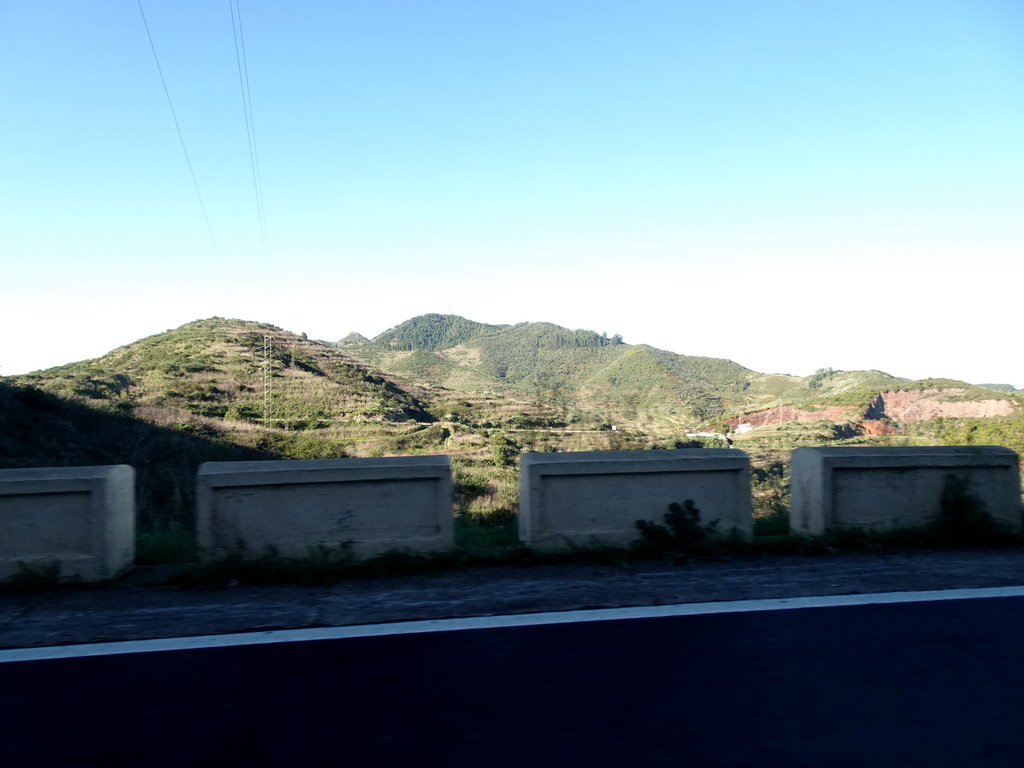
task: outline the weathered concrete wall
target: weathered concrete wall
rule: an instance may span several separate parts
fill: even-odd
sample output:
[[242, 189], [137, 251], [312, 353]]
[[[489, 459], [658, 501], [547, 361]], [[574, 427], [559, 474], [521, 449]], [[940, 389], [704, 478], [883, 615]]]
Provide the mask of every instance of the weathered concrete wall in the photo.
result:
[[1017, 455], [1009, 449], [995, 446], [971, 446], [967, 447], [894, 447], [798, 448], [791, 455], [791, 503], [790, 526], [792, 532], [813, 535], [840, 528], [857, 527], [882, 530], [905, 526], [921, 526], [932, 522], [940, 511], [943, 491], [949, 482], [963, 483], [964, 488], [995, 519], [1015, 528], [1021, 528], [1020, 483]]
[[634, 523], [640, 519], [662, 523], [669, 504], [691, 499], [701, 511], [701, 524], [718, 520], [717, 531], [723, 535], [734, 534], [749, 540], [753, 530], [748, 456], [737, 449], [685, 449], [657, 451], [605, 451], [562, 453], [526, 453], [521, 459], [520, 535], [525, 544], [543, 551], [593, 545], [629, 546], [641, 536]]
[[453, 505], [450, 465], [447, 455], [397, 458], [205, 463], [200, 467], [197, 478], [197, 531], [199, 543], [209, 557], [240, 551], [259, 555], [269, 546], [284, 556], [307, 556], [316, 545], [332, 547], [348, 544], [351, 554], [359, 559], [395, 549], [424, 553], [454, 546]]
[[0, 470], [0, 580], [19, 573], [20, 563], [36, 568], [59, 561], [61, 577], [92, 581], [113, 578], [133, 564], [135, 551], [135, 524], [134, 469], [126, 465], [106, 466], [16, 469]]

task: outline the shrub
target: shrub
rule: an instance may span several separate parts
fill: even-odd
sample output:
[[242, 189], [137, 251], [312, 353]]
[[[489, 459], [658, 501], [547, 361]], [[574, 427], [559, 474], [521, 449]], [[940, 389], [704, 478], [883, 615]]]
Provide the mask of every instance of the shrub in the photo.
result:
[[515, 442], [508, 438], [504, 433], [499, 431], [492, 436], [491, 454], [494, 465], [498, 467], [508, 467], [514, 465], [515, 458], [519, 452], [518, 447]]
[[700, 522], [701, 513], [692, 500], [686, 499], [682, 505], [674, 502], [668, 505], [668, 511], [664, 516], [665, 525], [637, 519], [635, 524], [641, 533], [641, 537], [633, 546], [634, 553], [641, 556], [667, 557], [677, 562], [686, 560], [691, 555], [709, 553], [715, 533], [716, 521], [705, 525]]
[[940, 510], [932, 526], [932, 532], [941, 544], [986, 544], [999, 537], [1002, 532], [999, 525], [985, 510], [982, 503], [968, 491], [964, 478], [950, 474], [946, 478], [940, 502]]

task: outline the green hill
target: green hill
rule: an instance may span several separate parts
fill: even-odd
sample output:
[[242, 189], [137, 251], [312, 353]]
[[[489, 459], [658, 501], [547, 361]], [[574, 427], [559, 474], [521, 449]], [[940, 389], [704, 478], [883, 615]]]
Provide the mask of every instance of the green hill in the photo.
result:
[[370, 340], [358, 332], [351, 332], [342, 339], [334, 344], [337, 346], [342, 346], [367, 343]]
[[[708, 424], [770, 409], [790, 408], [838, 419], [872, 418], [867, 410], [882, 392], [931, 391], [930, 398], [958, 402], [1010, 399], [1012, 394], [940, 378], [913, 382], [878, 371], [836, 371], [826, 368], [804, 378], [756, 373], [730, 360], [682, 355], [644, 345], [625, 344], [620, 337], [541, 322], [499, 326], [480, 323], [453, 315], [427, 314], [406, 321], [368, 342], [350, 333], [343, 348], [307, 339], [267, 324], [217, 318], [197, 321], [129, 344], [96, 359], [11, 378], [11, 382], [67, 396], [112, 413], [133, 414], [159, 425], [188, 421], [190, 417], [210, 419], [225, 427], [251, 425], [296, 429], [344, 424], [432, 422], [453, 412], [477, 414], [473, 423], [580, 422], [615, 423], [655, 432]], [[956, 408], [931, 409], [937, 413], [958, 413]]]
[[[78, 398], [117, 413], [152, 414], [156, 411], [177, 410], [198, 416], [238, 422], [262, 422], [267, 415], [275, 425], [298, 426], [337, 420], [433, 421], [425, 402], [366, 365], [330, 347], [267, 324], [216, 318], [196, 321], [118, 348], [101, 357], [13, 378], [12, 382]], [[269, 398], [270, 406], [265, 413], [264, 401]]]
[[0, 379], [0, 467], [56, 466], [125, 463], [136, 466], [139, 510], [144, 524], [163, 519], [182, 522], [191, 511], [195, 471], [203, 461], [297, 458], [325, 458], [440, 449], [448, 435], [445, 429], [420, 423], [436, 421], [420, 391], [409, 391], [387, 376], [325, 344], [311, 341], [267, 324], [214, 318], [196, 321], [115, 349], [102, 357], [24, 375]]
[[616, 400], [656, 413], [683, 415], [685, 409], [691, 418], [701, 421], [721, 416], [746, 389], [753, 372], [731, 361], [723, 359], [681, 355], [644, 345], [632, 346], [608, 365], [595, 371], [584, 380], [581, 390], [589, 401]]
[[571, 408], [595, 411], [599, 419], [634, 419], [641, 408], [647, 418], [698, 421], [721, 414], [746, 387], [753, 372], [728, 360], [680, 355], [644, 345], [626, 345], [621, 338], [582, 329], [573, 330], [545, 322], [490, 326], [453, 316], [425, 315], [392, 328], [369, 343], [345, 349], [394, 375], [445, 388], [471, 399], [505, 391], [566, 412]]
[[626, 347], [622, 343], [587, 330], [571, 330], [548, 323], [522, 323], [486, 333], [465, 342], [462, 347], [475, 350], [479, 369], [488, 376], [513, 386], [532, 389], [538, 386], [547, 387], [552, 383], [580, 375], [619, 353], [614, 347]]
[[962, 381], [945, 378], [914, 380], [897, 377], [878, 371], [833, 371], [829, 369], [822, 369], [815, 374], [802, 380], [804, 386], [792, 390], [789, 394], [789, 399], [792, 404], [820, 406], [846, 406], [865, 407], [878, 395], [885, 392], [918, 392], [933, 391], [942, 392], [945, 400], [971, 401], [1002, 400], [1010, 399], [1010, 393], [992, 390]]
[[1008, 384], [982, 383], [977, 385], [978, 387], [1006, 393], [1012, 393], [1018, 391], [1015, 386]]
[[[200, 464], [209, 461], [240, 461], [280, 458], [270, 444], [242, 445], [223, 439], [220, 432], [209, 426], [202, 428], [194, 421], [191, 429], [182, 429], [189, 422], [172, 420], [163, 425], [93, 407], [77, 399], [61, 397], [37, 388], [0, 381], [0, 468], [71, 466], [129, 464], [137, 470], [136, 499], [142, 526], [162, 521], [189, 521], [194, 506], [195, 474]], [[177, 414], [171, 418], [184, 419], [187, 415]]]
[[434, 351], [455, 346], [479, 334], [504, 327], [475, 322], [455, 315], [427, 314], [412, 318], [382, 333], [373, 339], [374, 344], [384, 349], [397, 350], [429, 350]]
[[934, 444], [1001, 444], [1020, 450], [1024, 433], [1024, 396], [944, 379], [909, 381], [878, 371], [821, 371], [804, 378], [757, 373], [726, 359], [682, 355], [586, 330], [571, 330], [546, 322], [494, 327], [455, 316], [425, 315], [403, 323], [369, 342], [352, 333], [343, 347], [307, 339], [268, 324], [218, 318], [196, 321], [115, 349], [104, 356], [22, 376], [0, 378], [0, 467], [127, 463], [137, 467], [140, 519], [151, 535], [168, 526], [189, 529], [193, 505], [195, 472], [202, 461], [387, 455], [445, 451], [453, 454], [459, 510], [510, 510], [518, 503], [514, 456], [520, 451], [668, 448], [682, 444], [686, 427], [716, 430], [743, 422], [754, 427], [733, 438], [759, 462], [779, 462], [797, 445], [895, 440]]
[[800, 380], [799, 385], [793, 388], [784, 399], [785, 403], [800, 406], [847, 406], [861, 408], [866, 408], [878, 393], [897, 389], [908, 384], [909, 380], [875, 370], [863, 371], [836, 371], [826, 368]]

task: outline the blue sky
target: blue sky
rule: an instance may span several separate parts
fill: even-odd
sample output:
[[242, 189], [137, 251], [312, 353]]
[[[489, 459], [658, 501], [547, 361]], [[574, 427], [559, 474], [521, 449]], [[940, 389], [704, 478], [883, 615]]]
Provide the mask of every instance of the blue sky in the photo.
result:
[[1018, 346], [1024, 224], [1024, 6], [1015, 0], [804, 2], [583, 1], [283, 3], [240, 0], [266, 220], [266, 252], [261, 239], [228, 1], [143, 0], [143, 6], [215, 239], [207, 231], [136, 1], [41, 2], [0, 5], [0, 252], [6, 289], [1, 307], [0, 375], [98, 356], [114, 347], [204, 316], [245, 317], [334, 341], [354, 329], [370, 336], [422, 312], [450, 312], [486, 322], [548, 321], [613, 333], [681, 353], [727, 357], [756, 370], [807, 375], [819, 367], [880, 369], [896, 375], [1024, 384]]

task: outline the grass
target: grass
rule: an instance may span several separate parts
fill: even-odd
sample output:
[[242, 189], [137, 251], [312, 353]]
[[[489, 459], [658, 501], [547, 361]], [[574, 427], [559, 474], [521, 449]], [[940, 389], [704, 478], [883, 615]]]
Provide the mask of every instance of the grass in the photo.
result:
[[154, 565], [192, 562], [198, 559], [199, 549], [194, 533], [186, 528], [182, 523], [175, 521], [162, 521], [137, 532], [135, 565]]
[[[284, 583], [311, 585], [328, 585], [351, 579], [396, 577], [443, 572], [454, 569], [496, 566], [563, 565], [608, 565], [627, 568], [631, 563], [658, 561], [683, 565], [704, 560], [781, 555], [817, 556], [925, 549], [955, 549], [978, 546], [978, 542], [943, 542], [919, 528], [884, 532], [849, 529], [817, 537], [785, 536], [756, 538], [751, 542], [720, 538], [686, 549], [670, 547], [663, 549], [600, 547], [576, 547], [558, 553], [539, 553], [519, 543], [496, 546], [461, 547], [429, 555], [393, 552], [355, 563], [340, 551], [314, 551], [308, 558], [289, 558], [269, 552], [253, 557], [230, 556], [216, 562], [188, 565], [164, 583], [190, 588], [217, 588], [234, 584], [258, 585]], [[1016, 533], [986, 538], [985, 547], [1024, 546], [1024, 536]]]
[[66, 579], [61, 577], [61, 564], [56, 561], [48, 561], [37, 564], [18, 562], [18, 572], [0, 582], [0, 593], [32, 593], [49, 591], [70, 586], [77, 586], [79, 582], [75, 579]]
[[[259, 554], [234, 554], [212, 561], [195, 561], [195, 540], [172, 528], [152, 534], [147, 540], [145, 557], [150, 564], [176, 562], [180, 565], [150, 584], [190, 589], [216, 589], [237, 585], [300, 584], [310, 586], [326, 586], [349, 580], [438, 574], [455, 569], [502, 566], [559, 565], [600, 565], [629, 568], [631, 564], [654, 561], [685, 566], [693, 562], [778, 555], [820, 556], [914, 550], [945, 550], [984, 547], [1024, 547], [1024, 534], [995, 526], [983, 529], [985, 534], [951, 538], [949, 528], [939, 525], [883, 531], [853, 528], [814, 537], [793, 535], [755, 536], [752, 541], [712, 536], [710, 526], [699, 526], [699, 516], [673, 529], [668, 524], [669, 537], [659, 542], [644, 537], [632, 548], [576, 546], [561, 552], [538, 552], [520, 543], [512, 521], [503, 525], [456, 518], [457, 547], [428, 555], [393, 551], [357, 562], [345, 547], [313, 547], [305, 558], [284, 556], [270, 548]], [[52, 563], [38, 566], [23, 565], [19, 573], [0, 582], [0, 593], [35, 593], [57, 589], [102, 587], [114, 582], [84, 584], [61, 578], [58, 565]], [[652, 531], [657, 524], [648, 523], [645, 528]]]
[[631, 548], [575, 546], [558, 553], [539, 553], [519, 542], [517, 516], [512, 513], [456, 516], [455, 522], [456, 548], [426, 556], [395, 551], [356, 563], [345, 548], [315, 548], [306, 559], [283, 557], [271, 550], [255, 557], [231, 556], [212, 563], [200, 563], [184, 570], [175, 583], [187, 586], [215, 586], [227, 583], [260, 584], [286, 582], [321, 584], [352, 578], [407, 575], [455, 568], [497, 565], [560, 564], [598, 564], [624, 566], [631, 562], [656, 560], [684, 565], [695, 560], [787, 554], [802, 555], [846, 554], [915, 549], [952, 549], [981, 546], [1024, 546], [1024, 534], [994, 521], [958, 478], [949, 477], [938, 514], [928, 526], [887, 530], [848, 528], [813, 537], [778, 533], [783, 517], [767, 518], [751, 541], [718, 535], [715, 523], [702, 523], [700, 510], [689, 500], [669, 505], [662, 524], [640, 519], [635, 523], [640, 535]]
[[789, 534], [789, 511], [785, 508], [776, 508], [759, 515], [755, 513], [754, 519], [753, 531], [755, 537], [784, 536]]
[[[691, 500], [671, 504], [663, 516], [664, 524], [638, 519], [639, 538], [632, 548], [574, 547], [562, 553], [538, 553], [521, 543], [518, 533], [518, 515], [509, 508], [479, 509], [465, 503], [454, 519], [455, 549], [430, 555], [416, 555], [397, 551], [356, 563], [343, 548], [315, 548], [307, 558], [283, 557], [271, 550], [255, 556], [233, 555], [215, 562], [196, 563], [199, 552], [193, 535], [181, 524], [165, 521], [140, 531], [137, 547], [137, 564], [189, 563], [173, 581], [186, 586], [212, 586], [229, 583], [332, 583], [342, 579], [405, 575], [456, 568], [495, 565], [578, 563], [622, 565], [634, 561], [657, 560], [682, 564], [693, 560], [785, 554], [812, 555], [876, 552], [915, 549], [951, 549], [980, 546], [992, 547], [1024, 545], [1024, 535], [994, 521], [956, 476], [949, 476], [937, 517], [927, 526], [883, 530], [848, 528], [813, 537], [789, 534], [788, 508], [773, 503], [762, 515], [755, 512], [753, 540], [745, 541], [716, 535], [714, 524], [702, 524], [700, 513]], [[766, 464], [758, 484], [771, 490], [783, 490], [788, 479], [778, 464]], [[46, 584], [46, 579], [26, 573], [24, 584]], [[463, 474], [463, 484], [472, 486], [471, 475]]]
[[455, 517], [455, 546], [467, 549], [474, 549], [515, 546], [520, 545], [518, 520], [518, 516], [509, 510], [501, 510], [494, 513], [483, 515], [466, 514]]

